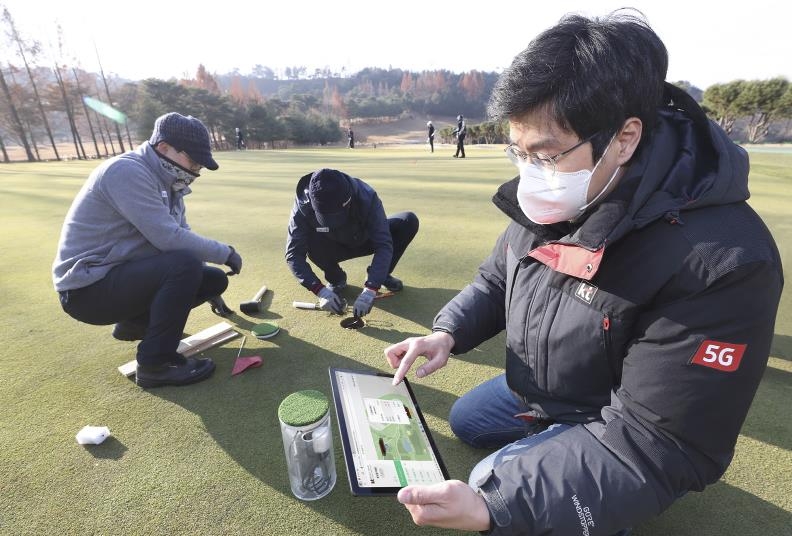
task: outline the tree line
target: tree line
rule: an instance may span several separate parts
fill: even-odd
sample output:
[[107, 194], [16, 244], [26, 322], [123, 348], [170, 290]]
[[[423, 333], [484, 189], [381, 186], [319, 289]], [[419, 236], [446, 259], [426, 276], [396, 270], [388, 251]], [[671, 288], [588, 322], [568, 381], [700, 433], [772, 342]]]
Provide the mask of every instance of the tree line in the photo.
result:
[[[258, 64], [249, 75], [234, 73], [213, 76], [200, 64], [193, 79], [127, 81], [106, 77], [100, 61], [98, 74], [81, 69], [75, 61], [45, 60], [40, 43], [20, 35], [8, 10], [3, 8], [2, 21], [6, 41], [0, 61], [0, 152], [3, 162], [10, 162], [9, 147], [22, 148], [25, 160], [62, 159], [62, 143], [74, 146], [73, 156], [83, 159], [115, 155], [133, 147], [133, 140], [147, 139], [157, 116], [174, 110], [199, 117], [207, 126], [216, 150], [233, 149], [235, 127], [244, 131], [247, 148], [271, 148], [313, 144], [324, 145], [344, 139], [344, 131], [356, 118], [392, 118], [406, 115], [483, 117], [488, 96], [497, 79], [497, 73], [473, 71], [458, 74], [445, 70], [414, 72], [397, 69], [368, 68], [356, 73], [339, 75], [327, 69], [308, 74], [304, 67], [290, 67], [285, 78], [278, 78], [272, 69]], [[792, 86], [784, 77], [767, 80], [741, 80], [710, 86], [704, 92], [686, 81], [676, 83], [701, 102], [707, 114], [739, 142], [789, 141], [792, 118]], [[468, 123], [468, 143], [508, 143], [508, 126], [504, 123], [486, 122], [475, 124]], [[116, 122], [86, 106], [86, 96], [105, 102], [125, 113], [126, 121]], [[438, 130], [440, 139], [451, 141], [451, 127]]]
[[792, 86], [784, 77], [765, 80], [738, 80], [723, 84], [718, 84], [708, 87], [703, 96], [703, 106], [708, 115], [713, 119], [731, 136], [737, 135], [749, 143], [760, 143], [768, 139], [775, 141], [788, 141], [790, 137], [790, 123], [792, 123]]

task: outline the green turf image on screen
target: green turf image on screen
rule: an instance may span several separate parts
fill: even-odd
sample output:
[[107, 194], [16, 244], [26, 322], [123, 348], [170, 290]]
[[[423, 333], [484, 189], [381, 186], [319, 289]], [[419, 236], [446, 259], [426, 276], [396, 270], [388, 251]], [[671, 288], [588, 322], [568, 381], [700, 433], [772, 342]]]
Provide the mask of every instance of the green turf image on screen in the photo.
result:
[[415, 412], [410, 410], [411, 405], [408, 397], [393, 394], [380, 397], [379, 400], [394, 400], [400, 402], [404, 407], [409, 419], [409, 424], [389, 424], [369, 423], [370, 432], [374, 443], [377, 456], [379, 460], [394, 460], [431, 461], [432, 457], [420, 428], [420, 421], [414, 417]]

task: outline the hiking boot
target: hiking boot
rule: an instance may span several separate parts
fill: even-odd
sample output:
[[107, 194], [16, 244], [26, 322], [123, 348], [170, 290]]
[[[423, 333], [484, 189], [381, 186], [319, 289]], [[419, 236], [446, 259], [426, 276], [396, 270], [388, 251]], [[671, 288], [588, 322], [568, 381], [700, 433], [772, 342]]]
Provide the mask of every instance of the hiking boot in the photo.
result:
[[388, 275], [383, 282], [383, 286], [389, 290], [395, 292], [403, 290], [403, 285], [402, 281], [392, 275]]
[[146, 366], [138, 364], [136, 371], [136, 382], [139, 387], [148, 388], [169, 385], [180, 386], [198, 382], [209, 377], [215, 369], [215, 363], [210, 359], [200, 359], [192, 357], [186, 358], [180, 355], [169, 362], [158, 366]]
[[115, 339], [123, 341], [134, 341], [141, 340], [144, 338], [146, 331], [146, 326], [125, 321], [115, 324], [112, 335]]

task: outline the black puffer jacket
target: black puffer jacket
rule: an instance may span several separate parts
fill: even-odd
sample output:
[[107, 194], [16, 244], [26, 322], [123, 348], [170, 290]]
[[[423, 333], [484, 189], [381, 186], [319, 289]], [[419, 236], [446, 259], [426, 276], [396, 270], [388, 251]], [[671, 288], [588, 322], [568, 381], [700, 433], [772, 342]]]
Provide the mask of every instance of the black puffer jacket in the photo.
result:
[[512, 220], [472, 283], [443, 308], [434, 321], [434, 329], [452, 333], [456, 343], [453, 353], [464, 353], [503, 330], [507, 330], [506, 373], [509, 387], [526, 398], [539, 416], [577, 426], [499, 466], [481, 484], [495, 523], [492, 534], [610, 534], [660, 513], [681, 495], [715, 482], [729, 465], [740, 429], [766, 366], [783, 279], [780, 257], [768, 229], [747, 203], [748, 159], [686, 94], [669, 86], [669, 106], [661, 110], [659, 122], [648, 145], [640, 151], [616, 190], [578, 225], [537, 226], [526, 219], [516, 203], [516, 179], [502, 186], [493, 200]]

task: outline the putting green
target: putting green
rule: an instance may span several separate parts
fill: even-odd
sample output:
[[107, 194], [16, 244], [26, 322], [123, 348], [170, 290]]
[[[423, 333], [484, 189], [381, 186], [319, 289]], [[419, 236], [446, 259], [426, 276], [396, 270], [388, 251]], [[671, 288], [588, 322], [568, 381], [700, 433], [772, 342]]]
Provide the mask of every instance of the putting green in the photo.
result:
[[[0, 165], [0, 248], [2, 252], [0, 330], [3, 343], [0, 368], [0, 534], [305, 534], [309, 535], [456, 534], [449, 531], [415, 527], [405, 509], [392, 498], [355, 498], [349, 493], [335, 417], [333, 423], [338, 484], [326, 498], [308, 504], [292, 497], [276, 410], [290, 393], [311, 389], [330, 395], [327, 367], [389, 370], [382, 349], [407, 337], [427, 334], [436, 311], [470, 281], [507, 221], [489, 200], [499, 184], [515, 174], [500, 147], [468, 146], [466, 160], [452, 159], [453, 147], [438, 145], [432, 155], [422, 146], [390, 148], [327, 148], [217, 153], [220, 170], [201, 174], [187, 200], [189, 221], [195, 231], [233, 245], [245, 259], [242, 274], [232, 277], [224, 298], [229, 305], [243, 303], [265, 283], [272, 300], [253, 322], [241, 315], [224, 319], [246, 334], [260, 321], [278, 322], [279, 335], [263, 342], [249, 336], [244, 353], [262, 356], [262, 367], [236, 376], [230, 374], [240, 345], [231, 343], [204, 352], [218, 364], [211, 379], [188, 387], [141, 390], [115, 370], [135, 355], [135, 344], [113, 340], [110, 328], [77, 323], [61, 311], [49, 274], [64, 215], [96, 161]], [[296, 282], [283, 259], [287, 225], [299, 176], [319, 167], [334, 167], [364, 179], [377, 189], [388, 213], [412, 209], [420, 218], [420, 231], [394, 271], [406, 288], [388, 299], [376, 300], [364, 330], [341, 329], [338, 316], [292, 308], [292, 301], [312, 301], [315, 297]], [[706, 535], [742, 536], [788, 534], [792, 515], [792, 420], [788, 419], [792, 378], [792, 300], [789, 289], [783, 295], [770, 362], [738, 443], [735, 459], [722, 480], [702, 493], [690, 493], [659, 517], [634, 529], [637, 536]], [[422, 380], [409, 376], [418, 401], [452, 478], [466, 480], [472, 467], [489, 451], [471, 449], [454, 438], [447, 421], [451, 405], [465, 391], [503, 371], [503, 335], [464, 355], [453, 357], [446, 368]], [[752, 152], [751, 202], [774, 233], [788, 270], [792, 265], [792, 155]], [[85, 425], [108, 426], [112, 435], [101, 446], [77, 446], [74, 436]], [[369, 258], [344, 262], [351, 297], [361, 290]], [[190, 335], [219, 322], [206, 304], [194, 310], [185, 329]]]

